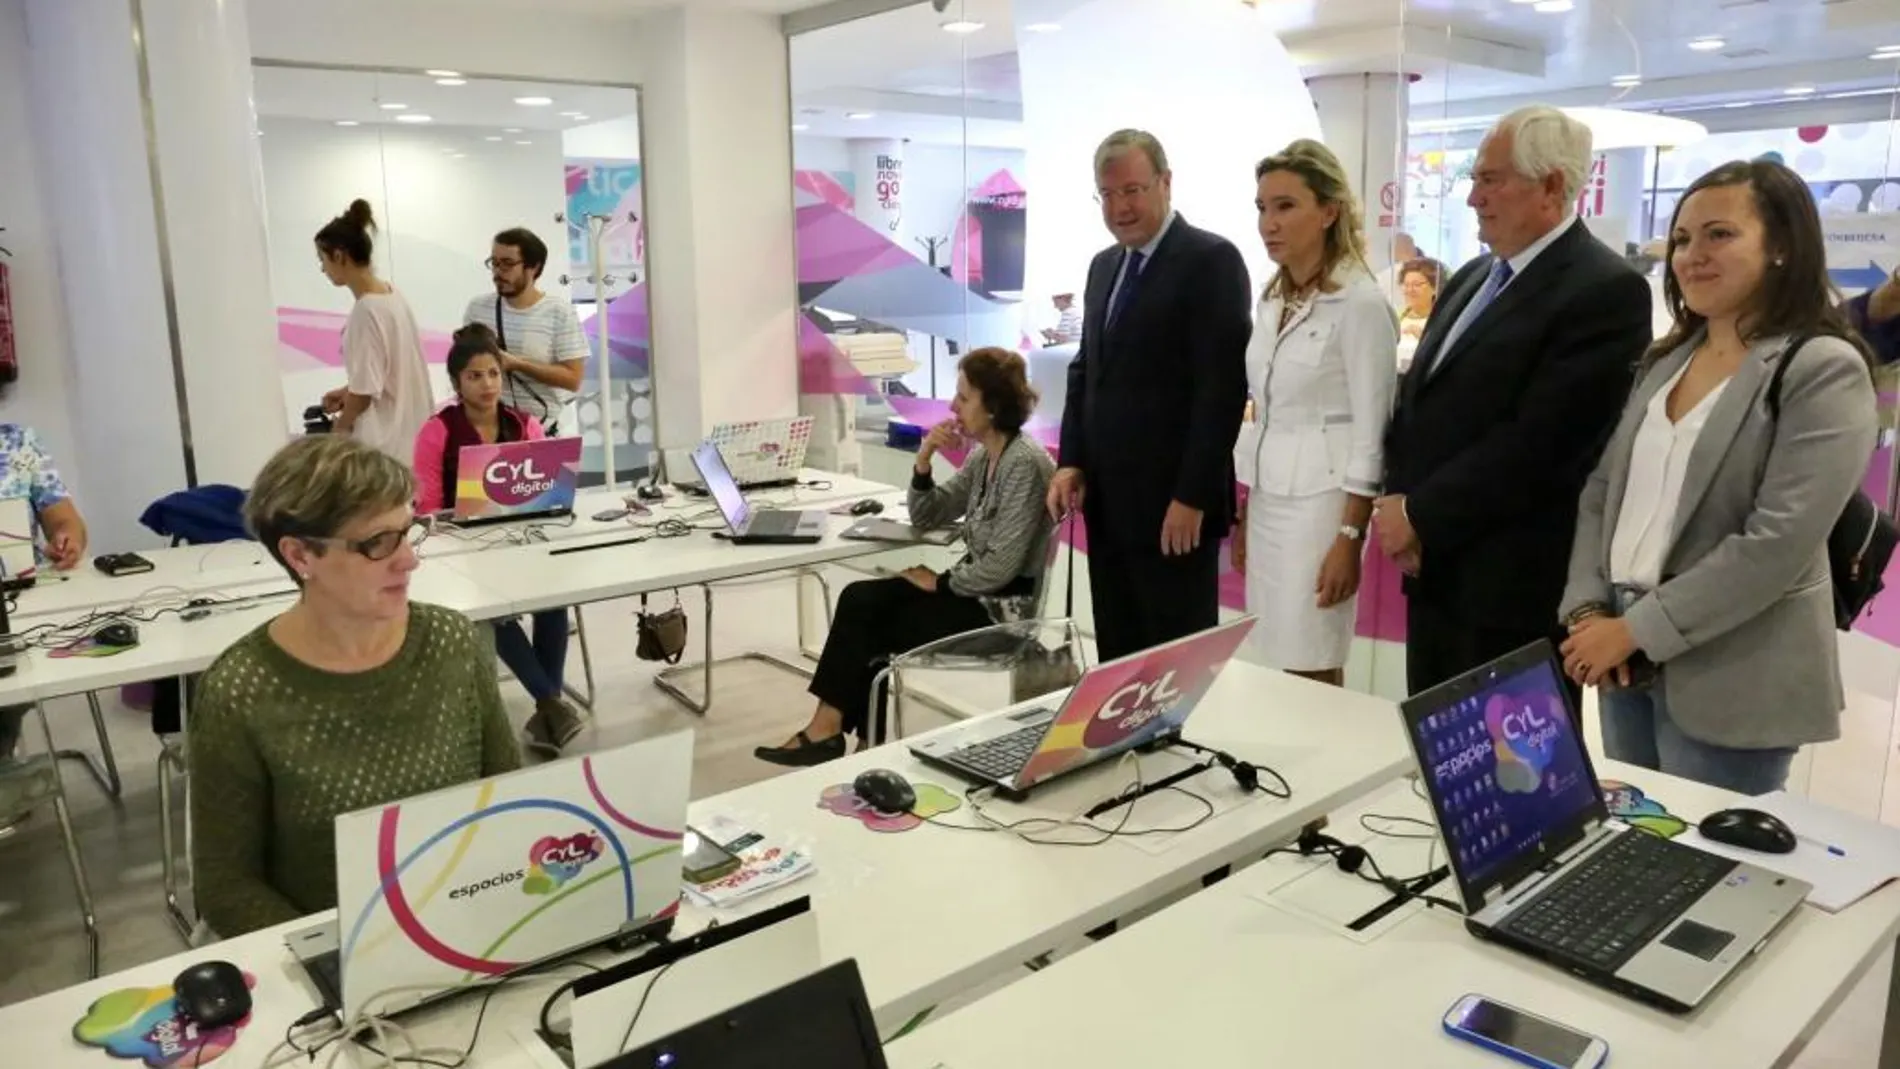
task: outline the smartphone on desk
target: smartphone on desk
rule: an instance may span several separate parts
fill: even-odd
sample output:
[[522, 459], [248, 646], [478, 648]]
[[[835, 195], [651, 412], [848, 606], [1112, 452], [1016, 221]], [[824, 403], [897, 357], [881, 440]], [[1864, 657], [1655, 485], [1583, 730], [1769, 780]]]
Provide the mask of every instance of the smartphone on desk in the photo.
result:
[[688, 881], [697, 884], [705, 884], [724, 878], [741, 868], [741, 858], [735, 853], [691, 827], [686, 830], [682, 847], [683, 874]]
[[1473, 993], [1458, 1000], [1445, 1015], [1442, 1024], [1448, 1034], [1537, 1069], [1596, 1069], [1606, 1061], [1609, 1047], [1604, 1040], [1546, 1018]]

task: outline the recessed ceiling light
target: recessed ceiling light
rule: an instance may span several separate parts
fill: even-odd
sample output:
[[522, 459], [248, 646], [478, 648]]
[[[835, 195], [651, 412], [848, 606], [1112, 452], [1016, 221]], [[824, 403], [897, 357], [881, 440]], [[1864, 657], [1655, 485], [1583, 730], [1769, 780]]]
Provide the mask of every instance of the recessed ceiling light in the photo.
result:
[[390, 102], [384, 102], [379, 105], [382, 110], [395, 111], [399, 111], [407, 109], [408, 105], [404, 103]]
[[457, 159], [461, 159], [466, 158], [466, 153], [457, 152], [453, 153], [451, 158]]
[[1574, 9], [1573, 0], [1541, 0], [1533, 5], [1533, 9], [1538, 12], [1547, 14], [1568, 12]]
[[584, 114], [579, 111], [565, 111], [560, 113], [563, 117], [572, 118], [581, 116]]
[[483, 139], [488, 142], [500, 142], [504, 139], [499, 136], [488, 136]]
[[1724, 38], [1717, 36], [1706, 36], [1691, 40], [1688, 44], [1689, 48], [1696, 51], [1709, 52], [1718, 51], [1726, 47], [1727, 43]]
[[504, 133], [509, 134], [518, 134], [523, 132], [522, 128], [504, 128]]
[[1061, 28], [1060, 23], [1050, 22], [1035, 22], [1023, 27], [1024, 32], [1042, 34], [1058, 32]]
[[793, 123], [790, 128], [794, 132], [804, 132], [810, 129], [809, 124], [803, 123]]
[[534, 143], [530, 140], [517, 140], [515, 143], [522, 146], [528, 146]]
[[420, 124], [432, 122], [432, 116], [425, 114], [404, 114], [396, 116], [396, 121], [401, 123]]
[[1790, 96], [1803, 96], [1810, 95], [1816, 92], [1815, 87], [1810, 85], [1797, 85], [1788, 87], [1784, 90], [1784, 94]]
[[576, 122], [585, 122], [589, 121], [590, 117], [584, 114], [577, 114], [571, 117]]
[[337, 120], [334, 125], [341, 127], [355, 127], [361, 124], [355, 120]]
[[973, 34], [985, 28], [986, 24], [980, 21], [964, 19], [956, 19], [940, 23], [940, 27], [943, 31], [954, 34], [963, 35]]
[[1869, 57], [1877, 61], [1894, 60], [1900, 60], [1900, 45], [1879, 46]]
[[457, 78], [461, 77], [461, 72], [452, 70], [438, 69], [425, 70], [425, 73], [429, 76], [439, 78]]
[[1612, 79], [1612, 86], [1620, 88], [1632, 88], [1642, 85], [1642, 77], [1637, 74], [1628, 74], [1618, 76]]
[[450, 77], [437, 78], [435, 84], [440, 86], [451, 87], [463, 86], [467, 84], [466, 80], [460, 78]]
[[533, 107], [546, 106], [553, 104], [553, 99], [545, 96], [526, 96], [514, 98], [514, 104]]
[[855, 111], [845, 113], [845, 118], [852, 120], [866, 120], [876, 117], [874, 112]]
[[1735, 102], [1727, 102], [1722, 107], [1734, 109], [1745, 108], [1752, 106], [1754, 102], [1744, 101], [1739, 101]]

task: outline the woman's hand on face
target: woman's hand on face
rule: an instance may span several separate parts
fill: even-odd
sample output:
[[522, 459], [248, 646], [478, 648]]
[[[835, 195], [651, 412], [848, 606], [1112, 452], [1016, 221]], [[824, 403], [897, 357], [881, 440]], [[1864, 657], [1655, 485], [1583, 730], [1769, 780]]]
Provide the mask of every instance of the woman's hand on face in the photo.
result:
[[960, 434], [956, 421], [952, 419], [946, 419], [933, 426], [924, 438], [920, 446], [919, 455], [920, 462], [939, 452], [952, 448], [959, 442]]
[[1566, 676], [1583, 685], [1596, 687], [1607, 680], [1613, 685], [1628, 685], [1626, 663], [1638, 648], [1626, 621], [1619, 617], [1593, 616], [1580, 621], [1573, 626], [1570, 636], [1561, 647]]
[[1323, 610], [1342, 603], [1356, 594], [1361, 578], [1361, 544], [1342, 536], [1336, 538], [1323, 560], [1316, 583], [1317, 606]]

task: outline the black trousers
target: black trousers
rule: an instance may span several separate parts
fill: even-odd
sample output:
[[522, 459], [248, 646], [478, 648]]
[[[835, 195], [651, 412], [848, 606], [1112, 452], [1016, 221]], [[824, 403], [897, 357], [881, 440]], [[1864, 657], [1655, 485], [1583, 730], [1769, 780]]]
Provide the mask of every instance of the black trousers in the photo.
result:
[[1099, 661], [1112, 660], [1214, 627], [1219, 619], [1218, 571], [1220, 560], [1220, 543], [1204, 539], [1200, 548], [1183, 556], [1167, 557], [1160, 552], [1160, 529], [1156, 529], [1151, 543], [1134, 550], [1107, 533], [1105, 524], [1091, 520], [1088, 560], [1096, 641]]
[[[1407, 684], [1410, 694], [1419, 693], [1535, 641], [1548, 640], [1558, 646], [1566, 636], [1561, 628], [1543, 631], [1469, 624], [1433, 604], [1414, 597], [1407, 601]], [[1573, 716], [1581, 716], [1581, 687], [1560, 675], [1570, 695]]]
[[993, 622], [979, 600], [945, 593], [928, 593], [900, 576], [854, 582], [841, 591], [826, 642], [808, 690], [813, 696], [844, 713], [845, 732], [862, 735], [870, 717], [869, 689], [885, 658], [952, 635], [989, 626]]

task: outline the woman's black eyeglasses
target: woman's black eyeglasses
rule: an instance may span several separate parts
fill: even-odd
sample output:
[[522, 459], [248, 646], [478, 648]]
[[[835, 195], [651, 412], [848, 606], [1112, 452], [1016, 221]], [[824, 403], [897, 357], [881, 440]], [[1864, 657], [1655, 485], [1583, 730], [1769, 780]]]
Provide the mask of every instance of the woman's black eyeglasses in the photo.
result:
[[419, 515], [402, 527], [379, 532], [361, 539], [349, 540], [333, 536], [300, 536], [306, 543], [339, 544], [371, 561], [383, 561], [392, 556], [405, 543], [414, 548], [419, 548], [432, 531], [432, 518]]

